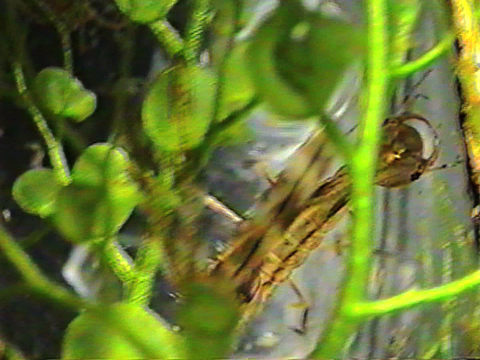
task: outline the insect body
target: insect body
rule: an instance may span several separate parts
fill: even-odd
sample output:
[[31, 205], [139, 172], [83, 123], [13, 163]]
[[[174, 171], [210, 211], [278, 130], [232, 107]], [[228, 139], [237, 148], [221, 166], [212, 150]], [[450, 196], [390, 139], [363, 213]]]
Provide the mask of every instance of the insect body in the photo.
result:
[[[333, 157], [326, 144], [325, 134], [319, 131], [312, 135], [300, 149], [292, 156], [293, 160], [280, 175], [273, 187], [265, 193], [258, 207], [261, 214], [255, 218], [242, 224], [236, 237], [232, 240], [231, 245], [226, 251], [219, 255], [210, 268], [210, 274], [224, 276], [234, 282], [237, 294], [241, 302], [242, 323], [248, 321], [268, 299], [277, 285], [289, 278], [293, 270], [302, 264], [311, 252], [320, 245], [326, 233], [333, 228], [347, 210], [347, 206], [350, 196], [350, 179], [346, 167], [342, 167], [331, 177], [324, 181], [320, 180]], [[386, 187], [399, 187], [407, 185], [421, 176], [435, 161], [438, 153], [435, 133], [426, 119], [417, 115], [406, 113], [398, 117], [387, 119], [383, 125], [384, 135], [380, 150], [377, 184]], [[424, 141], [414, 126], [415, 121], [430, 127], [434, 134], [435, 142], [432, 153], [428, 158], [424, 158]]]

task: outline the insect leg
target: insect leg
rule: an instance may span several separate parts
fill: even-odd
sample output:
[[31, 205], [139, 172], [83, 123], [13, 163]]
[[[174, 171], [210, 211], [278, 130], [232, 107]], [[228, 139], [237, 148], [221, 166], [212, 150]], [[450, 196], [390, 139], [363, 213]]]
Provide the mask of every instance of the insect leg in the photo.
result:
[[226, 217], [235, 223], [239, 223], [243, 221], [244, 219], [234, 211], [225, 205], [219, 200], [213, 196], [209, 195], [205, 195], [204, 198], [204, 205], [211, 210]]
[[303, 309], [301, 321], [300, 326], [296, 328], [291, 328], [294, 332], [300, 335], [305, 335], [307, 330], [308, 321], [308, 317], [310, 305], [303, 295], [298, 287], [293, 280], [289, 279], [288, 281], [290, 286], [297, 296], [300, 301], [291, 305], [291, 306], [296, 308]]

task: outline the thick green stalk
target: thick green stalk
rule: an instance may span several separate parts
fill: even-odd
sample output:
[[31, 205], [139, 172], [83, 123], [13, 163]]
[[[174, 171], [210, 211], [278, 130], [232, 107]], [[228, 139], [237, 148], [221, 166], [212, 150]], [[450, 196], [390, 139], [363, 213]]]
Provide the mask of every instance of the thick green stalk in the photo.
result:
[[135, 274], [134, 270], [132, 266], [129, 262], [122, 254], [114, 243], [115, 239], [107, 240], [106, 239], [107, 243], [102, 250], [102, 257], [104, 261], [108, 264], [109, 268], [113, 271], [117, 278], [121, 281], [124, 286], [130, 284], [135, 278]]
[[129, 302], [144, 306], [148, 306], [149, 303], [153, 295], [153, 289], [156, 272], [160, 267], [163, 256], [161, 244], [154, 239], [145, 239], [139, 251], [135, 260], [135, 277], [131, 283], [129, 288], [128, 299]]
[[445, 35], [443, 39], [437, 44], [427, 52], [419, 58], [415, 60], [399, 66], [393, 68], [390, 73], [392, 77], [401, 78], [405, 78], [415, 73], [423, 70], [429, 67], [432, 63], [452, 49], [455, 38], [454, 32]]
[[203, 38], [204, 28], [207, 22], [208, 17], [208, 13], [210, 9], [210, 0], [193, 0], [193, 10], [187, 25], [187, 30], [185, 38], [184, 56], [188, 64], [194, 64], [196, 61], [200, 50], [201, 42]]
[[59, 285], [55, 284], [43, 275], [41, 271], [25, 252], [21, 248], [9, 235], [4, 228], [0, 224], [0, 249], [2, 253], [15, 267], [25, 282], [33, 291], [42, 296], [62, 305], [73, 309], [79, 311], [92, 305], [85, 300], [78, 297]]
[[226, 32], [217, 42], [217, 48], [220, 48], [217, 54], [219, 58], [216, 78], [217, 78], [214, 101], [214, 108], [210, 128], [217, 122], [223, 99], [223, 90], [225, 78], [224, 77], [228, 58], [234, 45], [235, 35], [238, 30], [236, 24], [238, 24], [241, 12], [241, 8], [238, 1], [225, 1], [222, 8], [217, 11], [225, 17], [230, 26], [223, 24]]
[[173, 57], [179, 53], [183, 50], [183, 42], [176, 30], [172, 27], [168, 21], [163, 19], [161, 19], [149, 24], [150, 28], [157, 38], [157, 39], [171, 57]]
[[70, 32], [67, 27], [67, 26], [44, 1], [35, 0], [36, 5], [43, 11], [49, 20], [55, 27], [59, 35], [61, 40], [62, 48], [64, 59], [64, 69], [71, 74], [73, 73], [73, 57], [71, 45]]
[[12, 64], [18, 92], [25, 103], [28, 111], [32, 117], [48, 148], [48, 154], [56, 176], [60, 184], [64, 185], [68, 185], [71, 181], [68, 168], [62, 146], [55, 138], [53, 134], [50, 130], [45, 119], [40, 111], [36, 106], [33, 100], [28, 92], [21, 64], [17, 60]]
[[350, 319], [365, 319], [401, 311], [411, 308], [420, 304], [445, 302], [465, 292], [473, 290], [480, 285], [480, 269], [458, 280], [453, 281], [447, 284], [429, 289], [418, 290], [414, 289], [389, 298], [370, 302], [358, 302], [349, 307], [345, 313]]
[[386, 2], [382, 0], [371, 0], [367, 2], [368, 24], [368, 91], [364, 121], [360, 128], [362, 130], [359, 144], [351, 162], [352, 190], [352, 197], [351, 204], [353, 211], [352, 243], [347, 262], [347, 270], [339, 299], [336, 316], [326, 329], [324, 337], [309, 358], [338, 358], [343, 347], [357, 329], [358, 322], [346, 316], [352, 305], [364, 300], [364, 295], [369, 273], [372, 248], [372, 234], [374, 215], [374, 182], [380, 137], [380, 123], [383, 119], [385, 114], [383, 103], [387, 89], [388, 65], [387, 20]]

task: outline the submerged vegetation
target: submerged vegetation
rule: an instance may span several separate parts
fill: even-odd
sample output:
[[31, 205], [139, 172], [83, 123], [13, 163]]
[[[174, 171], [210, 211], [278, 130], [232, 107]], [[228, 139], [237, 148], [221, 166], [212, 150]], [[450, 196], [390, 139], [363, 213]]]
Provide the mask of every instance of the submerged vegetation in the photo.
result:
[[[322, 236], [332, 217], [349, 202], [352, 214], [345, 273], [332, 316], [309, 358], [339, 358], [347, 355], [354, 336], [365, 321], [436, 303], [446, 304], [441, 336], [416, 350], [419, 358], [453, 355], [458, 349], [477, 357], [479, 349], [473, 347], [479, 330], [477, 287], [480, 277], [475, 264], [462, 265], [461, 276], [451, 276], [452, 261], [444, 263], [442, 286], [433, 287], [433, 282], [385, 299], [370, 300], [367, 290], [373, 275], [375, 182], [386, 187], [407, 186], [428, 171], [436, 160], [437, 142], [431, 156], [425, 155], [422, 137], [406, 121], [416, 119], [434, 128], [421, 115], [403, 115], [384, 123], [389, 114], [389, 102], [405, 78], [417, 76], [449, 52], [454, 39], [448, 24], [442, 27], [435, 46], [414, 60], [404, 62], [415, 45], [414, 37], [424, 12], [434, 13], [439, 24], [449, 13], [441, 1], [364, 0], [365, 25], [346, 16], [331, 15], [324, 6], [313, 7], [299, 0], [282, 0], [265, 16], [257, 20], [254, 0], [121, 0], [75, 1], [53, 0], [1, 0], [0, 43], [0, 130], [5, 127], [2, 140], [25, 128], [23, 121], [30, 123], [41, 140], [37, 161], [25, 164], [13, 183], [4, 187], [23, 211], [40, 219], [36, 230], [18, 237], [6, 214], [0, 225], [0, 248], [2, 267], [16, 270], [21, 277], [0, 282], [0, 305], [25, 294], [71, 312], [58, 353], [28, 351], [0, 331], [0, 351], [13, 360], [24, 355], [70, 359], [101, 358], [225, 358], [232, 352], [244, 325], [259, 310], [247, 307], [252, 298], [266, 300], [276, 284], [289, 278], [273, 277], [256, 263], [285, 261], [280, 270], [296, 268], [304, 258], [292, 265], [271, 251], [275, 240], [289, 247], [308, 220]], [[285, 170], [263, 203], [279, 201], [262, 214], [255, 214], [241, 234], [253, 234], [255, 246], [247, 245], [246, 236], [233, 237], [233, 246], [218, 257], [216, 265], [209, 268], [200, 233], [205, 197], [203, 174], [216, 149], [246, 141], [251, 135], [247, 125], [248, 116], [260, 107], [278, 121], [316, 121], [326, 141], [345, 162], [349, 183], [341, 204], [317, 203], [328, 198], [317, 189], [328, 187], [316, 175], [308, 181]], [[79, 245], [88, 247], [121, 283], [121, 296], [115, 300], [82, 298], [38, 265], [32, 247], [47, 247], [51, 233], [67, 248]], [[354, 69], [361, 82], [358, 105], [359, 117], [356, 142], [345, 135], [327, 109], [340, 82]], [[182, 297], [173, 314], [178, 328], [170, 326], [150, 308], [158, 275]], [[451, 304], [468, 295], [466, 337], [453, 347], [449, 339], [452, 328]], [[129, 259], [118, 245], [122, 229], [134, 217], [141, 225], [139, 244]], [[299, 182], [309, 188], [308, 198], [297, 199], [298, 210], [281, 209]], [[264, 228], [278, 220], [272, 215], [292, 217], [283, 229], [287, 235], [268, 236]], [[438, 207], [446, 215], [450, 209], [445, 191], [438, 187]], [[453, 254], [460, 246], [451, 237], [442, 242]], [[294, 251], [310, 253], [319, 243], [302, 244]], [[443, 233], [456, 237], [455, 225], [447, 222]], [[154, 57], [162, 57], [160, 68], [148, 73]], [[315, 207], [321, 211], [306, 214]], [[221, 261], [227, 270], [219, 271]]]

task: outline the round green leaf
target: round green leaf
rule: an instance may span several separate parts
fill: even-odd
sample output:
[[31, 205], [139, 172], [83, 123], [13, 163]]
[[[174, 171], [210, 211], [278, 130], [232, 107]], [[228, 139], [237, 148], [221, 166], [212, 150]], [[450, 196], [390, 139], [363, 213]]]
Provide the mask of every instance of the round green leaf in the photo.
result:
[[112, 145], [105, 143], [98, 143], [88, 147], [78, 158], [72, 170], [72, 180], [75, 184], [84, 186], [99, 187], [108, 185], [108, 184], [120, 181], [125, 178], [127, 169], [128, 162], [127, 155], [119, 148], [112, 147]]
[[185, 289], [185, 300], [181, 305], [179, 312], [179, 323], [182, 329], [182, 333], [185, 337], [191, 359], [225, 358], [232, 346], [234, 332], [239, 320], [239, 310], [236, 296], [231, 284], [222, 280], [213, 282], [211, 278], [208, 282], [196, 282], [189, 284], [187, 289]]
[[[238, 309], [235, 298], [228, 296], [233, 294], [226, 294], [210, 285], [202, 283], [192, 283], [189, 287], [186, 293], [186, 300], [182, 305], [180, 313], [182, 325], [192, 331], [202, 334], [208, 334], [213, 336], [224, 335], [233, 329], [237, 323], [238, 319]], [[227, 286], [227, 284], [216, 284], [216, 286]]]
[[274, 113], [288, 119], [302, 119], [323, 113], [328, 102], [333, 94], [347, 67], [355, 62], [363, 60], [365, 52], [365, 37], [363, 29], [343, 21], [326, 17], [319, 13], [309, 12], [303, 8], [301, 1], [282, 1], [276, 10], [259, 28], [252, 40], [248, 50], [248, 65], [252, 80], [259, 95]]
[[43, 107], [48, 111], [56, 115], [69, 118], [78, 121], [82, 121], [91, 115], [95, 109], [96, 105], [96, 98], [95, 94], [85, 89], [79, 80], [73, 77], [65, 70], [58, 68], [46, 68], [39, 73], [34, 80], [33, 88], [37, 98]]
[[[282, 55], [277, 53], [279, 44], [288, 40], [288, 36], [292, 27], [297, 19], [301, 19], [301, 8], [297, 1], [283, 2], [270, 17], [265, 20], [253, 37], [248, 48], [247, 53], [248, 67], [252, 81], [258, 94], [267, 105], [271, 111], [280, 116], [289, 119], [304, 119], [313, 116], [315, 113], [301, 89], [298, 89], [289, 82], [279, 70], [277, 61], [277, 57]], [[294, 7], [289, 11], [290, 6]]]
[[143, 23], [149, 23], [164, 17], [177, 0], [115, 0], [116, 3], [120, 10], [128, 16], [132, 20], [136, 22]]
[[139, 306], [125, 303], [119, 303], [103, 306], [97, 310], [89, 310], [79, 315], [68, 327], [62, 345], [62, 359], [175, 359], [185, 358], [183, 351], [184, 347], [179, 336], [168, 330], [159, 320]]
[[37, 215], [41, 217], [46, 217], [50, 215], [54, 212], [56, 199], [57, 195], [61, 188], [61, 186], [56, 180], [53, 170], [47, 169], [36, 169], [27, 171], [18, 178], [13, 185], [12, 194], [15, 200], [23, 210], [29, 213]]
[[61, 114], [63, 116], [75, 120], [79, 122], [84, 120], [90, 116], [94, 111], [96, 107], [96, 97], [94, 93], [82, 88], [82, 91], [72, 91], [66, 101], [65, 106]]
[[72, 171], [72, 183], [59, 192], [57, 200], [57, 210], [53, 217], [54, 222], [59, 231], [68, 239], [73, 242], [78, 243], [89, 241], [93, 239], [112, 236], [117, 232], [129, 217], [135, 207], [141, 199], [141, 195], [136, 184], [130, 179], [127, 173], [128, 160], [126, 155], [119, 148], [115, 148], [108, 144], [95, 144], [86, 149], [77, 160]]
[[101, 231], [98, 226], [98, 222], [102, 223], [102, 219], [97, 219], [97, 208], [105, 196], [103, 192], [97, 188], [89, 187], [82, 187], [71, 184], [60, 190], [57, 200], [57, 211], [53, 214], [52, 219], [56, 227], [66, 239], [75, 243], [80, 243], [85, 242], [106, 234]]
[[161, 151], [183, 151], [198, 145], [203, 139], [213, 115], [214, 79], [207, 70], [197, 67], [188, 67], [179, 65], [163, 72], [159, 75], [150, 89], [142, 107], [142, 119], [145, 131], [152, 141], [157, 149]]
[[248, 72], [247, 63], [246, 52], [249, 46], [248, 42], [243, 42], [236, 45], [226, 60], [223, 78], [224, 83], [223, 84], [221, 95], [219, 116], [218, 116], [217, 120], [221, 120], [225, 118], [233, 112], [242, 108], [255, 96], [255, 89]]
[[135, 185], [126, 182], [112, 185], [108, 188], [103, 188], [87, 186], [83, 186], [73, 183], [61, 189], [58, 195], [56, 211], [53, 215], [52, 218], [57, 228], [63, 235], [67, 239], [75, 243], [80, 243], [89, 241], [100, 238], [110, 237], [116, 233], [130, 216], [133, 210], [140, 200], [140, 196]]
[[[141, 199], [141, 195], [136, 184], [130, 179], [127, 172], [128, 160], [126, 154], [119, 148], [115, 148], [108, 144], [94, 144], [85, 150], [77, 160], [72, 171], [72, 184], [60, 192], [58, 200], [58, 211], [54, 217], [56, 225], [66, 238], [74, 242], [84, 242], [95, 238], [111, 236], [117, 232], [129, 217], [135, 207]], [[75, 225], [69, 226], [74, 221]]]
[[363, 60], [365, 55], [365, 50], [366, 38], [363, 29], [340, 20], [327, 18], [318, 13], [310, 21], [310, 29], [308, 37], [308, 47], [310, 52], [312, 75], [308, 78], [307, 93], [312, 105], [320, 112], [323, 112], [327, 103], [338, 85], [348, 66]]

